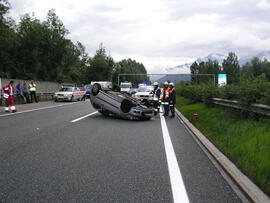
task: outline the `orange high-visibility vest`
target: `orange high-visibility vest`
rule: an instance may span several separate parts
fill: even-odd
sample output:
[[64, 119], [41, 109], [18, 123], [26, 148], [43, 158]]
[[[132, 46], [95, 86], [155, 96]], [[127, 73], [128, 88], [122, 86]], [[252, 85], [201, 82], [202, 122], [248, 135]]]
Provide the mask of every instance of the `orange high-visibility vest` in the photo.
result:
[[174, 88], [170, 89], [169, 90], [170, 95], [173, 91], [174, 90], [176, 89]]
[[163, 87], [161, 98], [161, 100], [168, 100], [169, 98], [169, 96], [170, 88], [168, 88], [166, 89], [165, 98], [162, 97], [164, 97], [164, 93], [165, 89]]

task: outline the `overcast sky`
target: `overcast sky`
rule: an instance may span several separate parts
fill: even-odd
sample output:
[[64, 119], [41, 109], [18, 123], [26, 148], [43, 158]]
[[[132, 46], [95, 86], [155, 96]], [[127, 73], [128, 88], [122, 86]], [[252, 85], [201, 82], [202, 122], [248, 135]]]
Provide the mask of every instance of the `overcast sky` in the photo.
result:
[[40, 0], [9, 0], [11, 6], [10, 15], [18, 21], [19, 17], [24, 14], [33, 12], [38, 19], [45, 20], [48, 10], [55, 9], [56, 13], [70, 32], [68, 38], [75, 42], [78, 41], [82, 42], [90, 56], [93, 56], [101, 41], [108, 51], [115, 60], [120, 60], [126, 58], [131, 58], [143, 63], [146, 67], [149, 73], [158, 73], [166, 68], [193, 61], [198, 57], [204, 57], [211, 53], [220, 53], [226, 55], [231, 51], [235, 52], [240, 57], [255, 54], [262, 51], [270, 50], [270, 0], [151, 0], [76, 0], [48, 0], [44, 1]]

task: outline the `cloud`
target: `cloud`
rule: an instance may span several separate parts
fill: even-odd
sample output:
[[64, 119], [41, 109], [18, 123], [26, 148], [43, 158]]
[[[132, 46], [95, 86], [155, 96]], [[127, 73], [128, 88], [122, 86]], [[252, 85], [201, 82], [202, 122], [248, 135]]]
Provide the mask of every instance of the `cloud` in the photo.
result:
[[70, 32], [69, 36], [74, 42], [79, 41], [83, 43], [90, 55], [93, 55], [101, 42], [105, 45], [107, 49], [117, 61], [123, 58], [132, 58], [144, 63], [149, 72], [154, 72], [163, 71], [170, 66], [175, 66], [186, 62], [197, 57], [203, 57], [211, 53], [221, 53], [225, 55], [231, 51], [235, 51], [239, 56], [243, 56], [256, 53], [268, 49], [265, 45], [270, 43], [270, 17], [269, 12], [270, 8], [270, 4], [269, 0], [210, 0], [206, 1], [196, 0], [183, 1], [185, 0], [141, 0], [134, 1], [124, 0], [113, 0], [109, 1], [103, 0], [81, 0], [78, 2], [71, 0], [49, 0], [45, 1], [31, 0], [10, 0], [12, 6], [11, 15], [16, 18], [21, 14], [34, 12], [39, 19], [44, 20], [49, 9], [54, 8], [66, 27]]
[[270, 8], [270, 1], [268, 0], [260, 0], [258, 4], [257, 5], [258, 8], [265, 10], [269, 10]]

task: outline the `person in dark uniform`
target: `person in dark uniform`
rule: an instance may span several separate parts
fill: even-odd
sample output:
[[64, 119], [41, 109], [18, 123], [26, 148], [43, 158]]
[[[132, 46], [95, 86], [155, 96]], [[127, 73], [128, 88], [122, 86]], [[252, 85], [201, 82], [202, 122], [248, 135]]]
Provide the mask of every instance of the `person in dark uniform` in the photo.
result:
[[159, 102], [161, 93], [161, 90], [158, 85], [158, 82], [154, 82], [153, 98], [153, 105], [155, 110], [155, 114], [156, 116], [159, 111], [160, 107], [160, 106]]
[[171, 114], [171, 117], [175, 117], [175, 110], [176, 98], [176, 94], [174, 86], [174, 83], [170, 82], [172, 83], [169, 83], [169, 90], [170, 88], [169, 93], [169, 102]]

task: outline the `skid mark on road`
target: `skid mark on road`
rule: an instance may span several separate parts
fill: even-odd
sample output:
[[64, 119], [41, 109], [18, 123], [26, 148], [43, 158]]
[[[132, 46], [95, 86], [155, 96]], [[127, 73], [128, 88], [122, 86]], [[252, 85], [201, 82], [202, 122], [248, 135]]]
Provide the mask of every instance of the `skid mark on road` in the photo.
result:
[[160, 113], [160, 116], [162, 131], [165, 149], [167, 160], [168, 167], [171, 185], [174, 202], [175, 203], [188, 203], [189, 201], [187, 194], [182, 177], [179, 167], [174, 150], [171, 140], [168, 130], [166, 122], [164, 116], [163, 117]]
[[71, 121], [72, 123], [75, 122], [79, 121], [83, 119], [93, 115], [97, 113], [98, 113], [98, 111], [94, 111], [96, 112], [93, 112], [84, 116], [78, 118]]

